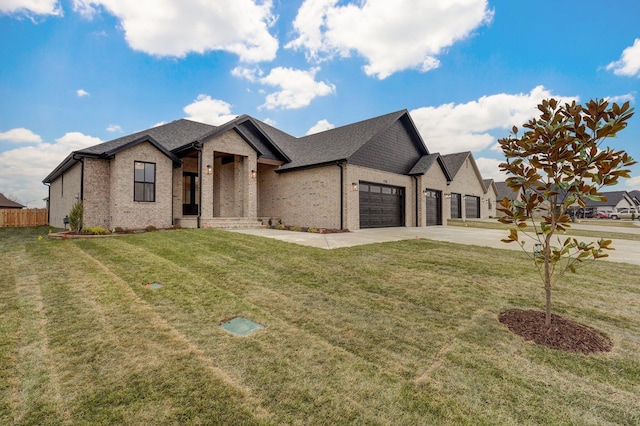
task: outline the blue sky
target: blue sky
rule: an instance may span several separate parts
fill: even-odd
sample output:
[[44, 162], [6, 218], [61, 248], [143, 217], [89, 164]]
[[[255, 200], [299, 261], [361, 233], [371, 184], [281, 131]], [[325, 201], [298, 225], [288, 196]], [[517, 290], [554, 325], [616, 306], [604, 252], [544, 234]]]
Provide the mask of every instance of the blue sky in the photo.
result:
[[[31, 207], [41, 207], [48, 190], [40, 181], [72, 151], [183, 117], [218, 125], [240, 114], [248, 114], [296, 136], [340, 126], [401, 109], [408, 109], [430, 152], [450, 153], [471, 150], [485, 178], [505, 179], [497, 172], [502, 153], [495, 148], [497, 139], [535, 115], [538, 101], [550, 97], [585, 102], [593, 98], [607, 98], [621, 103], [628, 100], [635, 108], [640, 84], [640, 3], [636, 0], [596, 1], [429, 0], [339, 0], [235, 0], [231, 1], [161, 0], [0, 0], [0, 191]], [[640, 112], [609, 146], [625, 150], [640, 161]], [[632, 178], [612, 189], [640, 189], [640, 164], [632, 168]]]

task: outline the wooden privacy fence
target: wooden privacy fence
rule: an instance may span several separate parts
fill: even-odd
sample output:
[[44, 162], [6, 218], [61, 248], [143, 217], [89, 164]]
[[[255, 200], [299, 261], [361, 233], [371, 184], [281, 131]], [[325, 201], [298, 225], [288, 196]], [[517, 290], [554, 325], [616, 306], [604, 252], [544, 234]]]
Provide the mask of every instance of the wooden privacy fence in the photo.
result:
[[48, 224], [48, 218], [47, 209], [0, 209], [0, 227], [21, 227], [42, 226]]

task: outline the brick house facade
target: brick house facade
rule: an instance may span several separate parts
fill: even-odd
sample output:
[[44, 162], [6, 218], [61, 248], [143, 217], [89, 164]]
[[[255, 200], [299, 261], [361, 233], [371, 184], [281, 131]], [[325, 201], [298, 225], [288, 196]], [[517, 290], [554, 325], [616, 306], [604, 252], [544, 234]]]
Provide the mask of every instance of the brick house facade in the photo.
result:
[[[445, 196], [452, 186], [452, 178], [442, 155], [429, 153], [407, 111], [403, 110], [308, 136], [297, 138], [244, 114], [222, 126], [214, 126], [183, 119], [87, 148], [72, 153], [42, 181], [49, 186], [50, 225], [60, 227], [77, 199], [84, 203], [84, 227], [100, 226], [109, 229], [119, 227], [133, 229], [151, 226], [162, 228], [178, 225], [182, 227], [219, 227], [223, 221], [230, 218], [254, 225], [272, 219], [289, 225], [356, 230], [363, 227], [402, 226], [424, 226], [445, 224], [450, 208]], [[471, 185], [476, 192], [476, 181], [465, 182], [460, 185]], [[486, 189], [478, 185], [479, 195]]]

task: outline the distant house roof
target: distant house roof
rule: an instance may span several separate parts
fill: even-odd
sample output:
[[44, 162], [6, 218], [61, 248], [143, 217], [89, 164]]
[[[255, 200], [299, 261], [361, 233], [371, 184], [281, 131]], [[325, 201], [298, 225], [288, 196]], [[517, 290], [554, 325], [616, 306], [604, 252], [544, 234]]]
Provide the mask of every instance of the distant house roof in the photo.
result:
[[488, 192], [490, 188], [493, 188], [496, 194], [498, 194], [498, 192], [497, 188], [493, 179], [483, 179], [483, 182], [487, 190], [486, 192]]
[[478, 179], [481, 184], [483, 192], [487, 193], [486, 192], [486, 186], [473, 157], [472, 153], [468, 151], [463, 152], [448, 154], [442, 156], [447, 169], [450, 173], [453, 180], [455, 177], [465, 163], [468, 158], [470, 160], [475, 173]]
[[0, 193], [0, 208], [3, 209], [21, 209], [25, 207], [25, 206], [18, 203], [7, 198], [4, 194]]
[[633, 201], [631, 197], [627, 191], [611, 191], [609, 192], [603, 192], [602, 195], [606, 197], [606, 201], [600, 201], [586, 200], [586, 207], [602, 207], [615, 206], [619, 204], [625, 198], [633, 203]]
[[632, 199], [636, 205], [640, 206], [640, 190], [631, 190], [633, 191], [629, 191], [629, 194]]
[[409, 173], [411, 175], [423, 175], [435, 164], [439, 165], [449, 183], [452, 179], [452, 177], [446, 166], [442, 156], [438, 153], [423, 155], [418, 162], [414, 166]]
[[508, 183], [504, 182], [494, 182], [498, 193], [498, 200], [501, 200], [505, 198], [512, 201], [516, 199], [518, 195], [518, 191], [513, 191], [513, 189], [506, 184]]

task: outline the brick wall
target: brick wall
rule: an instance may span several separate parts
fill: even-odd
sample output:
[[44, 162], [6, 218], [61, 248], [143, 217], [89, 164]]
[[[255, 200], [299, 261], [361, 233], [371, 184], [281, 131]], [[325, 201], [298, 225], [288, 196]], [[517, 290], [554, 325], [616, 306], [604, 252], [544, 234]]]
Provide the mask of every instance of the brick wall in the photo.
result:
[[[109, 206], [110, 214], [108, 228], [119, 227], [132, 229], [141, 228], [151, 225], [159, 228], [170, 227], [172, 223], [173, 166], [171, 160], [152, 145], [145, 142], [118, 153], [110, 163], [110, 182], [111, 194]], [[134, 161], [156, 163], [156, 189], [155, 202], [134, 202]]]
[[85, 158], [84, 161], [84, 171], [83, 202], [84, 212], [83, 221], [85, 227], [91, 227], [100, 226], [109, 229], [111, 216], [109, 200], [110, 200], [110, 160]]
[[441, 216], [443, 225], [447, 224], [446, 219], [448, 216], [448, 211], [449, 207], [445, 195], [448, 190], [447, 187], [447, 179], [439, 165], [440, 164], [433, 164], [425, 174], [418, 177], [418, 182], [420, 195], [420, 199], [418, 208], [419, 222], [419, 226], [426, 226], [426, 201], [423, 192], [426, 189], [441, 191], [441, 205], [442, 209]]
[[258, 171], [258, 206], [258, 216], [262, 218], [280, 218], [284, 224], [322, 228], [340, 228], [340, 175], [341, 169], [335, 165], [283, 173], [275, 173], [276, 166], [260, 164]]
[[[461, 203], [462, 218], [466, 219], [465, 210], [465, 206], [464, 199], [465, 195], [470, 195], [480, 197], [480, 207], [481, 217], [487, 217], [482, 215], [487, 213], [487, 205], [486, 200], [483, 204], [482, 199], [485, 196], [481, 181], [475, 171], [473, 162], [469, 156], [461, 167], [447, 189], [447, 193], [455, 193], [462, 194]], [[450, 199], [445, 199], [447, 205], [446, 208], [446, 216], [443, 218], [451, 218]]]
[[82, 163], [78, 163], [50, 183], [50, 200], [49, 204], [50, 216], [50, 226], [60, 228], [64, 227], [63, 218], [69, 214], [76, 201], [80, 198], [81, 187]]
[[[256, 194], [257, 188], [257, 179], [250, 176], [251, 170], [257, 170], [257, 154], [233, 129], [225, 133], [205, 142], [202, 149], [202, 163], [203, 167], [202, 186], [202, 219], [217, 217], [242, 217], [257, 218]], [[223, 165], [220, 156], [216, 157], [216, 153], [221, 154], [234, 155], [234, 162]], [[213, 165], [213, 173], [210, 175], [205, 173], [207, 165]]]

